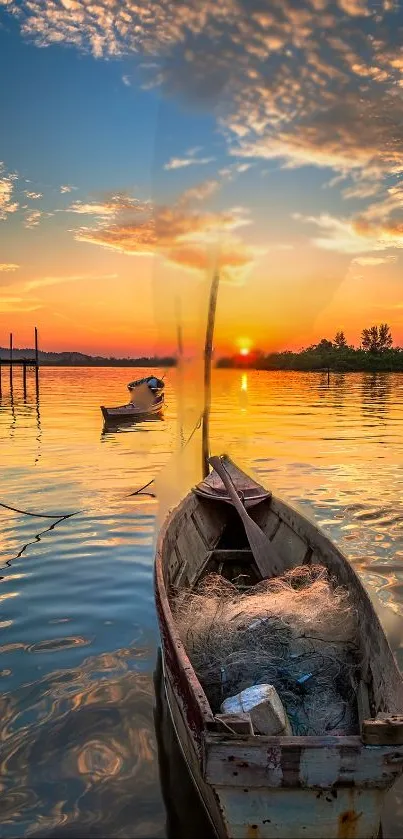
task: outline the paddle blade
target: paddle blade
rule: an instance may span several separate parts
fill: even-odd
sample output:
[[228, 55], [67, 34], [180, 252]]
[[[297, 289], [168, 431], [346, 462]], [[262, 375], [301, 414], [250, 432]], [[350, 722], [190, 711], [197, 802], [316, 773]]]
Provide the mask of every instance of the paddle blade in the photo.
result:
[[209, 462], [213, 467], [222, 480], [232, 501], [233, 505], [242, 519], [247, 537], [257, 566], [263, 578], [273, 576], [280, 573], [281, 569], [281, 561], [267, 537], [256, 523], [249, 515], [238, 495], [235, 484], [225, 467], [222, 461], [219, 457], [214, 456], [209, 459]]

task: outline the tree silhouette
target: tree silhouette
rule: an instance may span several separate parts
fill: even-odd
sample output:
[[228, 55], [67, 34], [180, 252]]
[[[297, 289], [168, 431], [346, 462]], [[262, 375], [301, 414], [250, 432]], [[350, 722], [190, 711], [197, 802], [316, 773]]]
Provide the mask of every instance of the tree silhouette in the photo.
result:
[[393, 340], [390, 328], [387, 323], [382, 323], [379, 327], [379, 348], [382, 352], [382, 350], [390, 349], [393, 344]]
[[372, 327], [363, 329], [361, 338], [362, 348], [369, 352], [377, 352], [378, 348], [378, 327], [373, 325]]
[[379, 326], [374, 325], [363, 330], [362, 335], [362, 346], [364, 350], [373, 353], [381, 352], [391, 348], [393, 343], [392, 335], [388, 324], [384, 323]]
[[316, 346], [316, 349], [320, 351], [329, 351], [333, 349], [333, 343], [324, 337]]
[[343, 330], [337, 332], [334, 339], [334, 343], [338, 349], [342, 349], [346, 347], [347, 347], [347, 343], [344, 332]]

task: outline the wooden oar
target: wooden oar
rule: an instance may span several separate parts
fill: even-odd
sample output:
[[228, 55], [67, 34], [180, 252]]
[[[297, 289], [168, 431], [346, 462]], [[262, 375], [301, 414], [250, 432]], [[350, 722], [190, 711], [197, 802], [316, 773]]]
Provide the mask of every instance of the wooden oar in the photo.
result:
[[221, 478], [225, 486], [234, 506], [242, 520], [251, 549], [257, 566], [263, 578], [269, 577], [281, 573], [283, 563], [269, 540], [254, 520], [250, 517], [241, 500], [234, 484], [221, 459], [217, 456], [209, 457], [209, 462]]
[[202, 421], [202, 470], [203, 478], [207, 478], [209, 471], [208, 463], [209, 453], [209, 431], [210, 419], [211, 397], [211, 374], [215, 317], [218, 291], [219, 285], [219, 274], [217, 269], [213, 276], [210, 291], [209, 305], [206, 332], [204, 356], [204, 407]]

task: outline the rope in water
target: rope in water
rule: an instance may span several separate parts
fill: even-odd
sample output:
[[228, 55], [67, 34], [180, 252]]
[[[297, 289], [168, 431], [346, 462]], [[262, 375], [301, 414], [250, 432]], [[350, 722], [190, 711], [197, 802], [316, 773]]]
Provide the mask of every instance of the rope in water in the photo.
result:
[[[0, 507], [20, 514], [38, 518], [51, 519], [56, 520], [56, 524], [78, 515], [81, 513], [88, 512], [85, 508], [80, 510], [65, 514], [59, 513], [38, 513], [32, 512], [15, 507], [4, 502], [0, 502]], [[134, 491], [123, 496], [125, 498], [141, 494], [148, 495], [151, 497], [155, 497], [154, 493], [145, 493], [144, 491], [155, 482], [155, 478], [153, 478], [142, 487]], [[202, 419], [202, 414], [199, 418], [190, 435], [182, 448], [183, 451], [190, 442], [198, 428], [200, 428]]]
[[0, 502], [0, 506], [11, 511], [21, 514], [33, 517], [42, 518], [58, 519], [61, 520], [69, 518], [78, 514], [78, 513], [84, 511], [76, 511], [72, 513], [66, 514], [60, 514], [36, 513], [14, 507], [5, 503]]
[[[37, 518], [49, 519], [53, 519], [52, 524], [39, 533], [35, 535], [34, 539], [23, 546], [16, 555], [5, 562], [6, 566], [10, 567], [14, 561], [22, 556], [30, 545], [40, 542], [42, 536], [46, 533], [51, 531], [60, 523], [81, 513], [88, 512], [84, 509], [66, 514], [34, 513], [14, 507], [3, 502], [0, 502], [0, 506], [11, 511], [21, 514]], [[155, 498], [155, 493], [145, 493], [144, 491], [155, 482], [155, 477], [143, 486], [133, 492], [127, 494], [122, 498], [126, 498], [141, 494], [148, 495]], [[189, 437], [182, 448], [184, 450], [190, 442], [197, 430], [201, 426], [202, 418], [201, 414]], [[0, 579], [3, 579], [1, 575]]]

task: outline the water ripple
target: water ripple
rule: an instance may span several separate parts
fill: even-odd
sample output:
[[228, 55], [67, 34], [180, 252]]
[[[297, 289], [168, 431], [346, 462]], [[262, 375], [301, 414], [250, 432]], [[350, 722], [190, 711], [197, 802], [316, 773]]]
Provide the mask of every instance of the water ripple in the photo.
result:
[[[46, 369], [41, 370], [41, 390], [38, 404], [30, 382], [27, 401], [16, 386], [12, 401], [5, 388], [0, 403], [0, 451], [2, 467], [2, 501], [27, 510], [86, 511], [49, 529], [49, 523], [0, 509], [2, 552], [0, 588], [1, 718], [0, 815], [2, 839], [18, 837], [159, 837], [180, 835], [177, 820], [167, 829], [158, 771], [157, 745], [154, 733], [152, 676], [158, 639], [152, 584], [153, 545], [158, 505], [154, 498], [127, 495], [154, 478], [166, 464], [177, 442], [175, 370], [167, 376], [165, 421], [104, 431], [99, 404], [121, 404], [128, 381], [138, 375], [134, 369]], [[229, 454], [276, 493], [292, 501], [346, 552], [370, 593], [401, 666], [403, 662], [403, 378], [398, 374], [339, 374], [329, 377], [321, 374], [219, 371], [213, 377], [212, 450]], [[403, 833], [403, 782], [391, 793], [385, 816], [384, 836], [395, 837]], [[184, 813], [188, 790], [180, 781], [172, 791]], [[196, 835], [192, 809], [182, 836]], [[197, 421], [196, 413], [183, 428], [185, 438]], [[164, 760], [160, 753], [161, 775], [164, 786]]]

